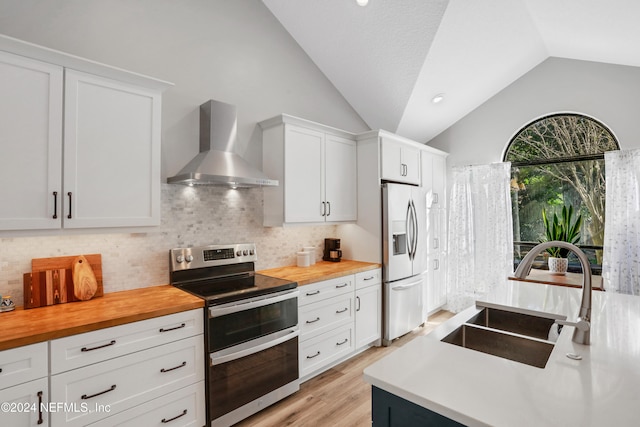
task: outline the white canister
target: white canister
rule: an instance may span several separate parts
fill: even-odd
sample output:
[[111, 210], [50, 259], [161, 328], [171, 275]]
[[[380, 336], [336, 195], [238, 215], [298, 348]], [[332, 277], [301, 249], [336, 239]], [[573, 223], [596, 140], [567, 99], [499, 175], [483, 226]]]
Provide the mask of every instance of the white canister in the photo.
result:
[[310, 256], [309, 252], [301, 251], [302, 252], [297, 252], [297, 266], [300, 267], [309, 267], [310, 265]]
[[312, 246], [306, 246], [308, 247], [303, 247], [303, 252], [307, 252], [309, 253], [310, 261], [310, 265], [314, 265], [316, 262], [316, 248]]

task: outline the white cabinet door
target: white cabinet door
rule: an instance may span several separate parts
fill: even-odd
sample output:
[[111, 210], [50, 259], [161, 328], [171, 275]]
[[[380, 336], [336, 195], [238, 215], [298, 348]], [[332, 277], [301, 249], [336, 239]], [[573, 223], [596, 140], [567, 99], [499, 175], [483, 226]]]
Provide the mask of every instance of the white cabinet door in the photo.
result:
[[381, 328], [382, 324], [381, 315], [382, 311], [381, 307], [382, 301], [382, 285], [379, 283], [356, 291], [355, 316], [356, 327], [355, 331], [356, 349], [360, 348], [381, 338]]
[[61, 207], [62, 117], [63, 71], [61, 67], [6, 53], [0, 51], [0, 180], [3, 184], [0, 188], [0, 230], [41, 229], [55, 229], [61, 226]]
[[331, 135], [326, 135], [325, 142], [325, 177], [326, 181], [325, 198], [327, 209], [326, 221], [336, 222], [343, 221], [355, 221], [357, 217], [357, 194], [356, 145], [355, 141]]
[[141, 226], [160, 225], [160, 135], [161, 101], [159, 92], [72, 70], [66, 70], [65, 86], [64, 193], [65, 214], [63, 220], [64, 228]]
[[405, 143], [387, 138], [383, 137], [381, 140], [381, 169], [382, 179], [399, 182], [420, 185], [420, 150]]
[[285, 176], [284, 188], [285, 194], [284, 221], [290, 223], [313, 222], [323, 222], [327, 206], [324, 201], [324, 133], [288, 125], [285, 128], [284, 172]]
[[37, 380], [14, 386], [0, 391], [0, 402], [3, 406], [0, 416], [0, 425], [14, 427], [25, 427], [48, 426], [49, 413], [43, 409], [48, 409], [48, 378], [42, 378]]

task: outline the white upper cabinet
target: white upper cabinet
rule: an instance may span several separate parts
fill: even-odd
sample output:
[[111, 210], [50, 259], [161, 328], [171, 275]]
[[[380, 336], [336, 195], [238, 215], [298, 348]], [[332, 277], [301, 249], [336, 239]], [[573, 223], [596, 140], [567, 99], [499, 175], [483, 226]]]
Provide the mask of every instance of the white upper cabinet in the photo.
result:
[[420, 185], [420, 149], [406, 143], [383, 136], [381, 139], [381, 178], [384, 180]]
[[65, 83], [64, 187], [65, 197], [65, 214], [63, 221], [65, 228], [114, 227], [160, 225], [160, 132], [161, 100], [158, 92], [100, 77], [67, 69]]
[[259, 123], [263, 129], [263, 169], [266, 175], [280, 181], [280, 187], [264, 187], [264, 226], [279, 226], [286, 224], [341, 222], [355, 221], [357, 217], [357, 195], [356, 142], [349, 133], [285, 115]]
[[61, 204], [62, 144], [63, 68], [46, 63], [3, 52], [0, 52], [0, 135], [0, 179], [3, 184], [0, 188], [0, 230], [39, 229], [59, 228], [61, 224], [60, 208]]
[[0, 231], [72, 228], [121, 227], [151, 226], [160, 224], [160, 164], [161, 92], [171, 84], [16, 40], [0, 35], [0, 176], [5, 184], [0, 189]]

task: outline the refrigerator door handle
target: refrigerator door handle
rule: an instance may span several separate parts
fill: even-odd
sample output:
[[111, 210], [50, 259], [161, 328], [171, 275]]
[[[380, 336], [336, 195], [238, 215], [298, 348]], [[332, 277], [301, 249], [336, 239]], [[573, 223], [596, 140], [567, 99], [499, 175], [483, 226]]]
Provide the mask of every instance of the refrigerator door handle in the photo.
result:
[[414, 241], [413, 254], [414, 258], [416, 257], [419, 238], [419, 227], [417, 211], [413, 199], [411, 202], [413, 211], [414, 227]]
[[407, 232], [407, 247], [409, 259], [413, 261], [413, 255], [412, 251], [413, 247], [413, 223], [412, 216], [411, 201], [410, 199], [407, 208], [405, 221], [405, 225]]

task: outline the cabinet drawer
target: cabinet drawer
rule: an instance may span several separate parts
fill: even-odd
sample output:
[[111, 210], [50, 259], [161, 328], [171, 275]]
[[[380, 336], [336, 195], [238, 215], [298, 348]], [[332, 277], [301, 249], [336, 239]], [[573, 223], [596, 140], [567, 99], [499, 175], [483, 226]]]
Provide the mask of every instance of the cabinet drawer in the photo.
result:
[[346, 325], [308, 340], [300, 344], [299, 361], [300, 378], [304, 377], [319, 369], [347, 355], [353, 351], [353, 331], [351, 325]]
[[52, 376], [50, 393], [52, 402], [66, 402], [77, 407], [87, 406], [94, 411], [61, 412], [51, 413], [52, 425], [84, 425], [125, 410], [204, 379], [204, 341], [200, 335], [117, 358]]
[[48, 376], [48, 350], [46, 341], [45, 342], [30, 345], [2, 351], [0, 351], [0, 389], [2, 389], [43, 377]]
[[51, 341], [51, 373], [55, 374], [113, 358], [203, 333], [203, 323], [204, 313], [201, 308], [174, 314], [71, 336]]
[[204, 383], [201, 381], [195, 384], [188, 386], [148, 402], [91, 424], [90, 427], [137, 427], [141, 426], [156, 427], [164, 426], [179, 427], [199, 427], [206, 425]]
[[368, 286], [381, 283], [381, 269], [380, 268], [371, 270], [358, 273], [355, 274], [355, 279], [356, 289], [360, 289]]
[[322, 333], [332, 329], [342, 324], [348, 323], [353, 321], [353, 299], [352, 295], [341, 295], [312, 304], [305, 305], [299, 309], [300, 340], [303, 341], [311, 337]]
[[48, 378], [43, 378], [1, 390], [0, 391], [0, 403], [8, 406], [0, 414], [0, 425], [13, 427], [40, 426], [49, 426], [48, 420], [49, 416], [48, 412], [40, 410], [47, 408], [40, 405], [48, 405]]
[[354, 288], [354, 275], [348, 275], [341, 277], [327, 280], [306, 285], [300, 287], [300, 291], [299, 304], [300, 306], [322, 300], [346, 293], [353, 292]]

